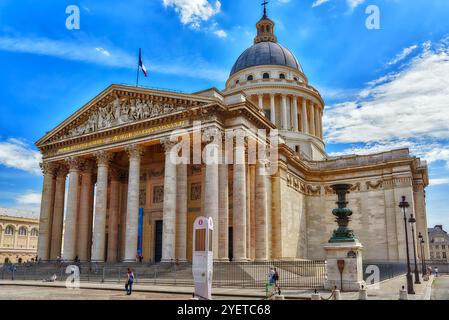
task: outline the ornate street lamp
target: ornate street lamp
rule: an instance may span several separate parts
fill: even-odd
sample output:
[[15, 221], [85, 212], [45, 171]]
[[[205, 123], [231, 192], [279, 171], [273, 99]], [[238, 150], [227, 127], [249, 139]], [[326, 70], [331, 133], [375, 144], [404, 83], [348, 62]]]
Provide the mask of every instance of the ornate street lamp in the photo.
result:
[[422, 275], [424, 280], [426, 279], [425, 277], [427, 273], [426, 268], [427, 270], [426, 266], [424, 252], [424, 244], [425, 242], [421, 233], [419, 233], [419, 236], [418, 236], [420, 244], [421, 253], [422, 271]]
[[353, 230], [349, 229], [348, 227], [352, 213], [351, 209], [347, 208], [346, 194], [347, 194], [352, 185], [348, 184], [338, 184], [330, 186], [335, 191], [338, 196], [338, 201], [335, 203], [339, 206], [331, 212], [336, 216], [336, 221], [338, 225], [338, 229], [334, 231], [329, 243], [347, 242], [351, 242], [358, 241], [354, 234]]
[[408, 241], [408, 233], [407, 222], [406, 211], [409, 206], [410, 206], [408, 202], [406, 201], [406, 197], [402, 195], [402, 200], [399, 205], [399, 206], [403, 211], [405, 232], [406, 244], [407, 267], [407, 276], [406, 274], [407, 282], [407, 290], [408, 294], [415, 294], [414, 288], [413, 285], [413, 280], [411, 272], [410, 259]]
[[411, 225], [412, 230], [412, 234], [411, 234], [413, 241], [414, 262], [415, 266], [414, 272], [415, 276], [415, 284], [421, 284], [419, 277], [418, 265], [417, 262], [416, 249], [414, 227], [415, 222], [416, 224], [416, 220], [413, 215], [414, 214], [410, 214], [410, 217], [408, 221]]

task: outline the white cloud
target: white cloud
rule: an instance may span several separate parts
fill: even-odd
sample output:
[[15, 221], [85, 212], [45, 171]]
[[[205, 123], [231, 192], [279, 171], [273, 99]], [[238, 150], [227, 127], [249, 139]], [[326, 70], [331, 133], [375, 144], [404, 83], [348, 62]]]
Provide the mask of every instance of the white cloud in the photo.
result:
[[366, 1], [364, 0], [346, 0], [346, 2], [348, 6], [351, 9], [349, 10], [353, 10], [358, 6], [364, 3]]
[[214, 31], [214, 34], [221, 38], [225, 38], [227, 37], [227, 33], [223, 30], [219, 29], [221, 30], [218, 30]]
[[360, 91], [357, 98], [326, 108], [324, 119], [326, 140], [332, 143], [357, 144], [357, 146], [346, 149], [341, 154], [352, 153], [363, 154], [380, 152], [400, 148], [408, 148], [415, 154], [431, 163], [437, 161], [445, 161], [449, 165], [449, 45], [443, 41], [431, 48], [429, 44], [425, 44], [421, 53], [410, 59], [402, 70], [384, 76], [369, 83], [367, 87]]
[[[77, 61], [117, 68], [122, 68], [135, 69], [137, 56], [128, 53], [118, 48], [104, 45], [99, 46], [96, 40], [60, 40], [38, 37], [16, 37], [0, 36], [0, 50], [7, 51], [49, 56], [72, 61]], [[145, 63], [150, 72], [166, 74], [193, 77], [217, 81], [225, 81], [228, 75], [228, 71], [216, 67], [199, 59], [194, 60], [181, 57], [167, 57], [167, 61], [161, 61], [154, 63], [144, 58]], [[224, 36], [224, 32], [219, 32], [219, 36]], [[175, 61], [179, 62], [177, 65]], [[220, 30], [212, 29], [216, 31]]]
[[21, 170], [37, 175], [41, 175], [39, 164], [41, 160], [41, 154], [26, 142], [16, 139], [9, 139], [5, 141], [0, 141], [0, 165]]
[[41, 193], [34, 192], [30, 191], [27, 192], [16, 197], [16, 202], [20, 205], [40, 205], [41, 201]]
[[449, 183], [449, 178], [442, 178], [438, 179], [429, 179], [429, 184], [432, 186], [444, 185], [448, 185]]
[[397, 54], [393, 59], [386, 63], [390, 66], [394, 65], [403, 60], [410, 55], [413, 51], [417, 49], [418, 47], [417, 45], [413, 45], [409, 47], [404, 49], [401, 53]]
[[174, 7], [175, 11], [179, 13], [181, 22], [194, 28], [199, 28], [202, 22], [207, 21], [221, 11], [221, 5], [220, 1], [217, 1], [213, 4], [206, 0], [163, 0], [163, 5], [166, 7]]
[[[346, 0], [346, 3], [349, 9], [349, 12], [353, 12], [355, 8], [364, 3], [366, 1], [364, 0]], [[314, 0], [313, 5], [312, 3], [312, 8], [320, 6], [323, 4], [327, 3], [331, 0]]]
[[314, 7], [317, 7], [329, 1], [330, 0], [315, 0], [312, 5], [312, 9]]
[[345, 143], [370, 142], [399, 139], [418, 138], [449, 139], [449, 49], [445, 48], [434, 51], [425, 51], [411, 61], [407, 67], [400, 71], [383, 77], [379, 80], [373, 81], [372, 85], [361, 91], [357, 99], [336, 105], [327, 109], [324, 119], [327, 127], [326, 133], [327, 139], [331, 142]]

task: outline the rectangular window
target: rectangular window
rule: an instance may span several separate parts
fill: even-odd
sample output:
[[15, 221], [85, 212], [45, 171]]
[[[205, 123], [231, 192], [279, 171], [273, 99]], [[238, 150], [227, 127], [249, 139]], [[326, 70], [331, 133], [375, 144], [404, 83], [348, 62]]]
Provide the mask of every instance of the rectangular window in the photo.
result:
[[446, 246], [444, 245], [442, 245], [442, 249], [445, 250], [446, 248]]
[[443, 259], [446, 259], [447, 257], [446, 252], [443, 252], [442, 255], [443, 255]]

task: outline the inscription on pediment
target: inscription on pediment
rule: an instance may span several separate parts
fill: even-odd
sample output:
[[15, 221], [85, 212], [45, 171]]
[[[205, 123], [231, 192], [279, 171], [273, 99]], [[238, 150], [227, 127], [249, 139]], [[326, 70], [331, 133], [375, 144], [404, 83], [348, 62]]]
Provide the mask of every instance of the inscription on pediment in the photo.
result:
[[105, 103], [100, 103], [90, 111], [82, 115], [82, 119], [77, 119], [67, 128], [48, 142], [51, 142], [76, 137], [102, 130], [142, 120], [150, 119], [185, 110], [189, 107], [187, 102], [175, 99], [169, 99], [161, 97], [137, 98], [122, 98], [115, 96], [112, 101]]

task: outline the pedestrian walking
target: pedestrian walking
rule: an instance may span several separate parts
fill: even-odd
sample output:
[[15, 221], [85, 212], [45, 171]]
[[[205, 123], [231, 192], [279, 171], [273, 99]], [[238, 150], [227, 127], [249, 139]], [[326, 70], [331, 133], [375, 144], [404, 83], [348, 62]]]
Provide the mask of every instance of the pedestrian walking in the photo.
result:
[[274, 274], [273, 276], [275, 287], [278, 291], [278, 294], [281, 295], [281, 292], [279, 282], [279, 274], [276, 268], [274, 268]]
[[131, 295], [132, 293], [132, 288], [134, 280], [134, 275], [131, 269], [129, 267], [128, 269], [127, 276], [127, 280], [125, 286], [126, 293], [127, 295]]
[[434, 272], [435, 270], [435, 277], [438, 277], [438, 267], [435, 267]]

